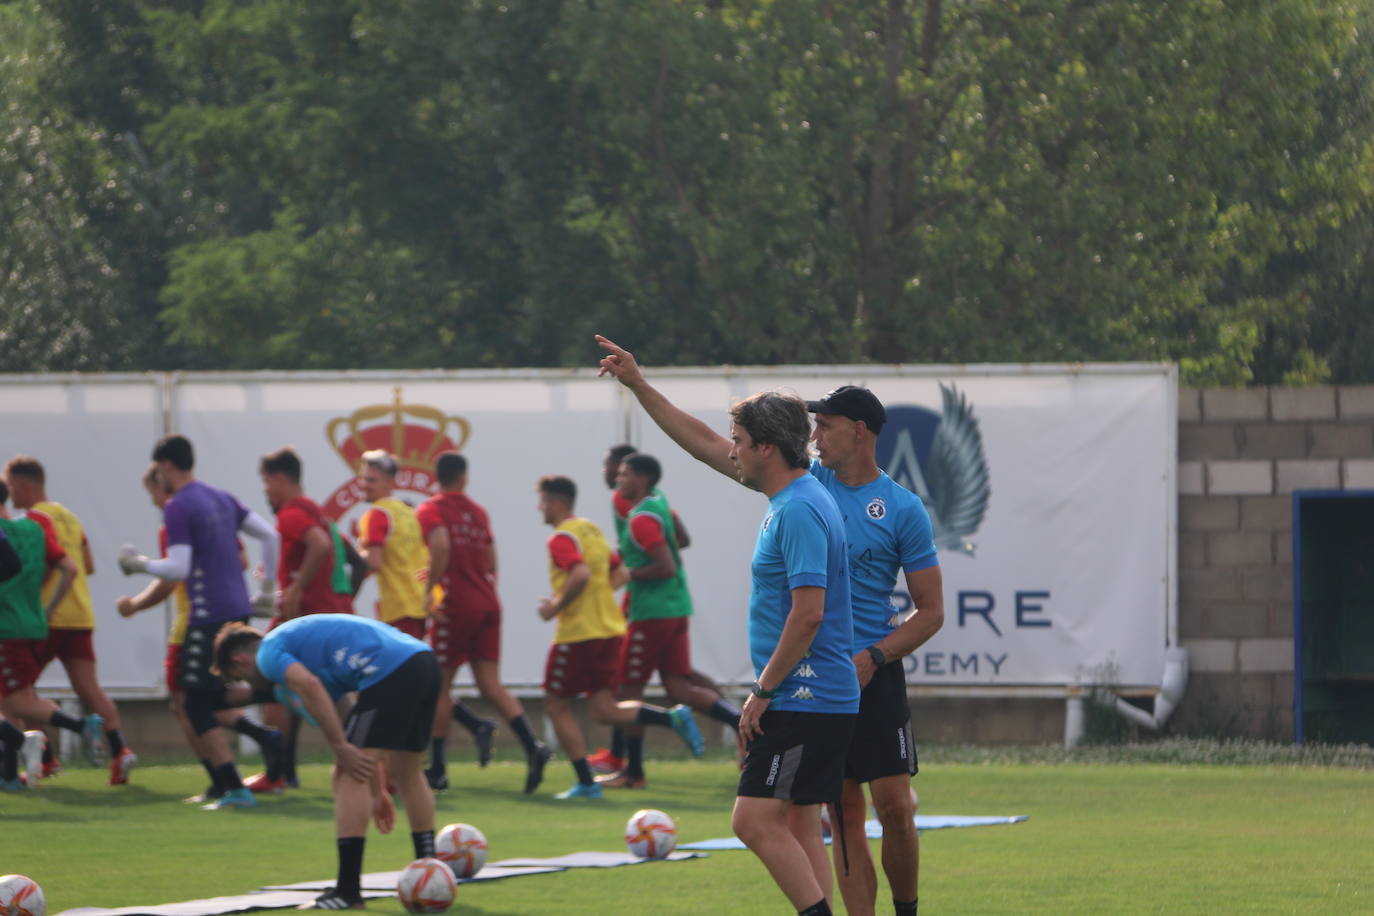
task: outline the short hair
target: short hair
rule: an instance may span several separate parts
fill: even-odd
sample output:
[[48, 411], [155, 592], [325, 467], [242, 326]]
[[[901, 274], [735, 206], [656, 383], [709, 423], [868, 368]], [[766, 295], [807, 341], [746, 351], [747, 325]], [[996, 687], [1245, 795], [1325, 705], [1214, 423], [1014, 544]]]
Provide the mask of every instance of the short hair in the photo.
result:
[[275, 474], [280, 474], [288, 478], [294, 483], [299, 484], [302, 478], [302, 462], [299, 455], [292, 446], [287, 446], [261, 456], [259, 467], [259, 473], [264, 475]]
[[764, 391], [748, 397], [732, 406], [730, 412], [732, 422], [746, 430], [755, 444], [767, 444], [775, 446], [790, 468], [806, 469], [811, 465], [807, 447], [811, 430], [807, 403], [797, 395], [779, 391]]
[[246, 624], [236, 622], [227, 625], [221, 629], [215, 639], [213, 653], [214, 663], [212, 673], [219, 676], [227, 669], [233, 656], [262, 640], [264, 634]]
[[467, 459], [459, 452], [455, 450], [451, 450], [439, 453], [435, 465], [435, 473], [440, 486], [448, 486], [456, 482], [468, 469]]
[[624, 457], [623, 464], [629, 467], [634, 473], [648, 478], [650, 488], [656, 487], [662, 476], [661, 466], [658, 460], [652, 456], [647, 454], [636, 452]]
[[367, 466], [394, 478], [398, 471], [398, 463], [393, 455], [383, 449], [372, 449], [364, 452], [361, 456], [362, 463]]
[[45, 472], [42, 464], [35, 457], [19, 454], [10, 459], [5, 466], [4, 471], [6, 478], [16, 476], [25, 478], [41, 485], [45, 485]]
[[159, 439], [155, 445], [151, 457], [154, 462], [169, 462], [180, 471], [190, 471], [194, 465], [194, 454], [191, 442], [188, 438], [180, 434], [170, 434]]
[[0, 478], [0, 506], [3, 506], [4, 503], [8, 501], [10, 493], [8, 485], [5, 482], [3, 478]]
[[629, 455], [636, 453], [639, 450], [634, 446], [627, 443], [615, 445], [609, 448], [607, 454], [608, 459], [617, 463], [621, 462]]
[[550, 496], [565, 500], [570, 508], [575, 505], [577, 490], [576, 484], [571, 478], [560, 475], [545, 475], [539, 479], [537, 486], [539, 491]]

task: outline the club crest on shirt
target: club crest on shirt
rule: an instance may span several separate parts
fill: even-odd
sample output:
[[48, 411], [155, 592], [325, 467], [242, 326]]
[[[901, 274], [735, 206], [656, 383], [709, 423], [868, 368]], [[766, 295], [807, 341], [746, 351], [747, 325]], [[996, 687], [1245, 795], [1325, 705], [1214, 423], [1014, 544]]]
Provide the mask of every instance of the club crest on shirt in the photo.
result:
[[880, 520], [886, 516], [886, 508], [884, 500], [880, 497], [876, 497], [867, 505], [866, 512], [871, 519]]

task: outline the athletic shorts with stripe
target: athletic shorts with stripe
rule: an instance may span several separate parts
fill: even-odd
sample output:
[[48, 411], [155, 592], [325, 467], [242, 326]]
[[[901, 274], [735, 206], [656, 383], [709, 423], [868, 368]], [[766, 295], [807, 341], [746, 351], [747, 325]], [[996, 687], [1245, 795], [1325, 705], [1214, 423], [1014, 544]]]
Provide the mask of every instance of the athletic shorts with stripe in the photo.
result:
[[358, 693], [356, 702], [345, 723], [345, 732], [349, 742], [357, 747], [414, 752], [427, 751], [442, 678], [439, 662], [432, 652], [422, 651], [413, 655], [382, 680]]
[[763, 733], [749, 742], [736, 796], [785, 799], [803, 805], [839, 801], [842, 791], [845, 766], [855, 719], [855, 714], [814, 713], [766, 710], [758, 723]]
[[901, 661], [893, 661], [879, 668], [861, 694], [860, 704], [845, 770], [845, 778], [863, 782], [894, 775], [913, 775], [919, 771], [906, 689], [905, 673]]

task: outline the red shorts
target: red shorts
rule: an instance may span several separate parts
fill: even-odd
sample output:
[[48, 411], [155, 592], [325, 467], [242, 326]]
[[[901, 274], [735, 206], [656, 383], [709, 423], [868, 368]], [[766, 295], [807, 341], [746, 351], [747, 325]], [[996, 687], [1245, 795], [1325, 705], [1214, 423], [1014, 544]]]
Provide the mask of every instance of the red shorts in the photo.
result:
[[178, 644], [168, 644], [164, 664], [165, 682], [170, 693], [176, 693], [182, 690], [178, 677], [179, 661], [183, 645]]
[[427, 618], [402, 617], [389, 622], [389, 625], [419, 640], [425, 640], [426, 627], [428, 622]]
[[552, 645], [548, 654], [543, 687], [551, 695], [569, 698], [591, 693], [604, 688], [614, 690], [619, 684], [620, 655], [624, 636]]
[[44, 667], [54, 659], [62, 661], [73, 660], [96, 661], [93, 646], [93, 631], [89, 629], [72, 629], [50, 628], [47, 638], [39, 643], [37, 651], [40, 666]]
[[640, 687], [648, 682], [656, 670], [663, 676], [675, 675], [688, 676], [691, 671], [688, 625], [689, 617], [678, 617], [631, 622], [628, 626], [621, 662], [621, 684]]
[[45, 641], [41, 640], [11, 639], [0, 639], [0, 697], [7, 696], [34, 685], [40, 676], [43, 664], [40, 660], [39, 653]]
[[501, 613], [498, 609], [486, 612], [453, 614], [430, 619], [428, 631], [428, 641], [441, 664], [446, 669], [458, 667], [471, 661], [500, 661]]

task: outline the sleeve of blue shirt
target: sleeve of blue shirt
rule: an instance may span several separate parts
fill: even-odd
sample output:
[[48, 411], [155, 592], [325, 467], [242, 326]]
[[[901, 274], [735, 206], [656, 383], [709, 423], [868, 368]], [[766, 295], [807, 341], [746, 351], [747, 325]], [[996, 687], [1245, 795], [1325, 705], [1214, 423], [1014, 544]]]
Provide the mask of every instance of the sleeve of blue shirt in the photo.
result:
[[260, 673], [269, 680], [278, 683], [284, 683], [284, 672], [292, 664], [298, 661], [287, 649], [284, 640], [271, 638], [270, 635], [260, 643], [256, 658], [257, 666]]
[[777, 542], [783, 556], [789, 589], [812, 586], [826, 588], [828, 583], [827, 574], [828, 542], [824, 520], [814, 505], [794, 500], [786, 504], [774, 519]]
[[909, 507], [901, 513], [898, 529], [899, 544], [902, 566], [907, 573], [918, 571], [938, 565], [938, 556], [933, 540], [933, 530], [929, 515], [919, 498], [913, 498]]

